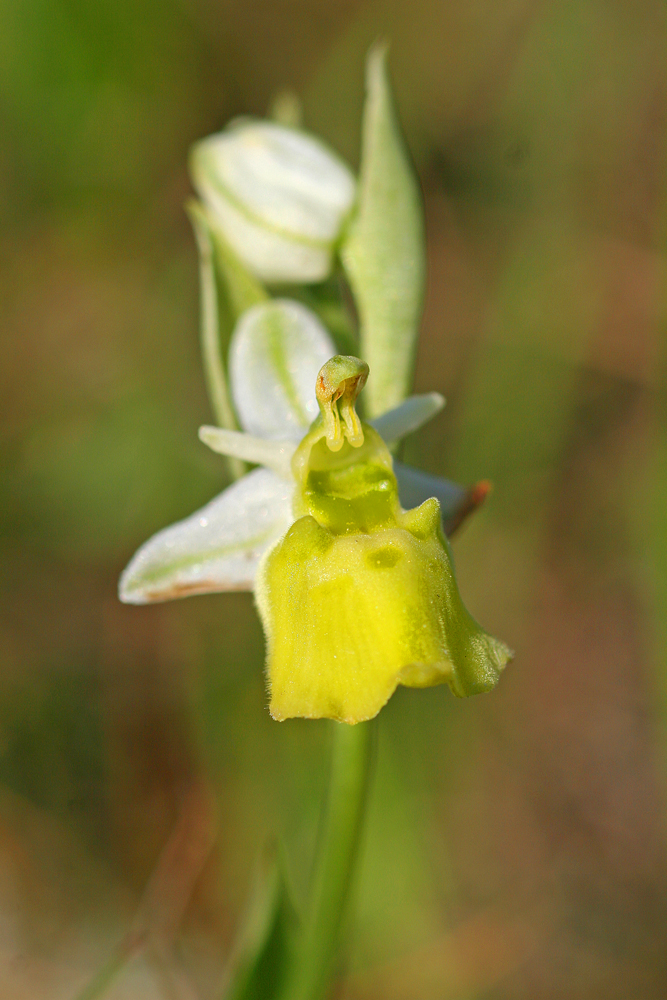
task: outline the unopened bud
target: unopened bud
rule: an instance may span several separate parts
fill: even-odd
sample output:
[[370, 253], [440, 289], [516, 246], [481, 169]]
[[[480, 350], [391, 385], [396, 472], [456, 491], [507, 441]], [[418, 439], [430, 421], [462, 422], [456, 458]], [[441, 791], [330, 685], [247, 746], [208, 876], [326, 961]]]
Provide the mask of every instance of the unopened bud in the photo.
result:
[[251, 271], [268, 283], [310, 283], [324, 280], [331, 271], [334, 249], [355, 198], [355, 180], [347, 166], [319, 140], [300, 131], [267, 121], [244, 119], [197, 143], [191, 152], [190, 169], [194, 186], [212, 214], [213, 224]]

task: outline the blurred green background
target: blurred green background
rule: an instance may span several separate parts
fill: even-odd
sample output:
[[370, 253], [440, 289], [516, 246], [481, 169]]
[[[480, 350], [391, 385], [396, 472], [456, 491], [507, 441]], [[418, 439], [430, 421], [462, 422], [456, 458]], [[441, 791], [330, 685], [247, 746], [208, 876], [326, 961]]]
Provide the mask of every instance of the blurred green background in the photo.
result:
[[274, 832], [286, 836], [297, 898], [312, 849], [326, 765], [328, 723], [270, 721], [262, 681], [263, 640], [250, 595], [219, 595], [142, 609], [116, 602], [117, 575], [145, 537], [206, 501], [224, 486], [224, 464], [197, 441], [196, 427], [211, 420], [198, 354], [197, 252], [185, 214], [187, 148], [237, 113], [264, 114], [276, 90], [290, 86], [303, 97], [306, 124], [357, 165], [364, 53], [374, 37], [388, 36], [399, 109], [425, 194], [430, 278], [415, 385], [447, 395], [447, 410], [406, 446], [414, 465], [467, 482], [490, 477], [495, 493], [454, 544], [461, 590], [473, 614], [518, 652], [495, 694], [457, 703], [445, 689], [398, 691], [380, 718], [380, 747], [343, 1000], [663, 1000], [667, 992], [666, 746], [667, 418], [663, 340], [666, 322], [667, 34], [664, 3], [653, 0], [474, 0], [257, 0], [0, 0], [1, 425], [0, 426], [0, 996], [14, 999], [71, 998], [122, 940], [160, 855], [148, 896], [154, 919], [173, 923], [181, 965], [169, 988], [145, 956], [134, 959], [107, 995], [112, 998], [215, 997], [260, 851]]

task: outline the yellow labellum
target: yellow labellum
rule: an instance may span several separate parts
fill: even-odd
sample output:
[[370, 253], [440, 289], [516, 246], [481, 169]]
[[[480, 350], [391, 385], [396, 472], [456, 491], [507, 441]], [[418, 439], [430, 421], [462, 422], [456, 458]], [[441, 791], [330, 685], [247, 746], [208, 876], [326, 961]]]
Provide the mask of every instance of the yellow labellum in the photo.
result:
[[[445, 682], [458, 697], [492, 690], [511, 654], [505, 645], [484, 632], [463, 607], [454, 575], [448, 543], [442, 532], [439, 502], [434, 498], [406, 513], [400, 507], [391, 456], [376, 430], [358, 420], [353, 407], [359, 381], [365, 382], [367, 367], [356, 359], [334, 359], [328, 363], [326, 391], [318, 392], [322, 413], [295, 453], [291, 463], [297, 486], [294, 512], [298, 519], [265, 557], [259, 571], [256, 598], [268, 640], [267, 674], [271, 697], [270, 710], [274, 719], [327, 717], [352, 724], [375, 716], [399, 685], [425, 687]], [[336, 400], [343, 399], [348, 413], [338, 415]]]

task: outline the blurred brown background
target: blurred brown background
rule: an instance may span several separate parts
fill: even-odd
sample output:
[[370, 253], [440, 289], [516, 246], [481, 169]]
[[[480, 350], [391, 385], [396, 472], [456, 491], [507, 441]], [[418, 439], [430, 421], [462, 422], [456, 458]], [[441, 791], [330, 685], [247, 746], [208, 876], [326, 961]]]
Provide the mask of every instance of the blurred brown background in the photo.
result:
[[206, 501], [224, 486], [223, 464], [197, 441], [196, 427], [210, 420], [198, 355], [196, 252], [185, 214], [187, 147], [237, 113], [263, 114], [276, 90], [291, 86], [304, 98], [306, 124], [357, 165], [364, 51], [376, 36], [388, 35], [398, 104], [426, 198], [430, 283], [415, 382], [449, 397], [445, 412], [407, 445], [412, 463], [465, 482], [492, 478], [494, 495], [454, 545], [462, 593], [474, 615], [516, 649], [516, 658], [494, 695], [459, 703], [444, 689], [398, 692], [381, 715], [379, 756], [344, 1000], [662, 1000], [667, 994], [665, 821], [667, 526], [667, 416], [664, 361], [667, 161], [667, 33], [664, 3], [653, 0], [357, 2], [353, 0], [95, 0], [0, 0], [1, 361], [0, 494], [0, 996], [9, 1000], [73, 997], [124, 937], [162, 852], [143, 903], [182, 957], [169, 985], [146, 955], [134, 958], [107, 994], [110, 998], [214, 997], [259, 851], [275, 831], [287, 839], [298, 896], [312, 846], [326, 764], [327, 723], [272, 723], [264, 706], [262, 634], [248, 594], [203, 597], [146, 609], [120, 606], [115, 595], [117, 575], [145, 537]]

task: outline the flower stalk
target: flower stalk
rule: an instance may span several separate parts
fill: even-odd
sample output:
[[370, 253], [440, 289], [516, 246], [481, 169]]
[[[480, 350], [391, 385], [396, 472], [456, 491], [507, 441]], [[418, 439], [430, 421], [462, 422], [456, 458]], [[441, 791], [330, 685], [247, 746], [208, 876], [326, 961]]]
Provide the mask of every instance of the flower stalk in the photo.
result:
[[328, 794], [312, 880], [311, 895], [302, 931], [280, 1000], [323, 1000], [335, 969], [341, 934], [353, 886], [366, 807], [376, 740], [376, 723], [372, 721], [351, 726], [341, 723], [333, 723], [332, 755]]

